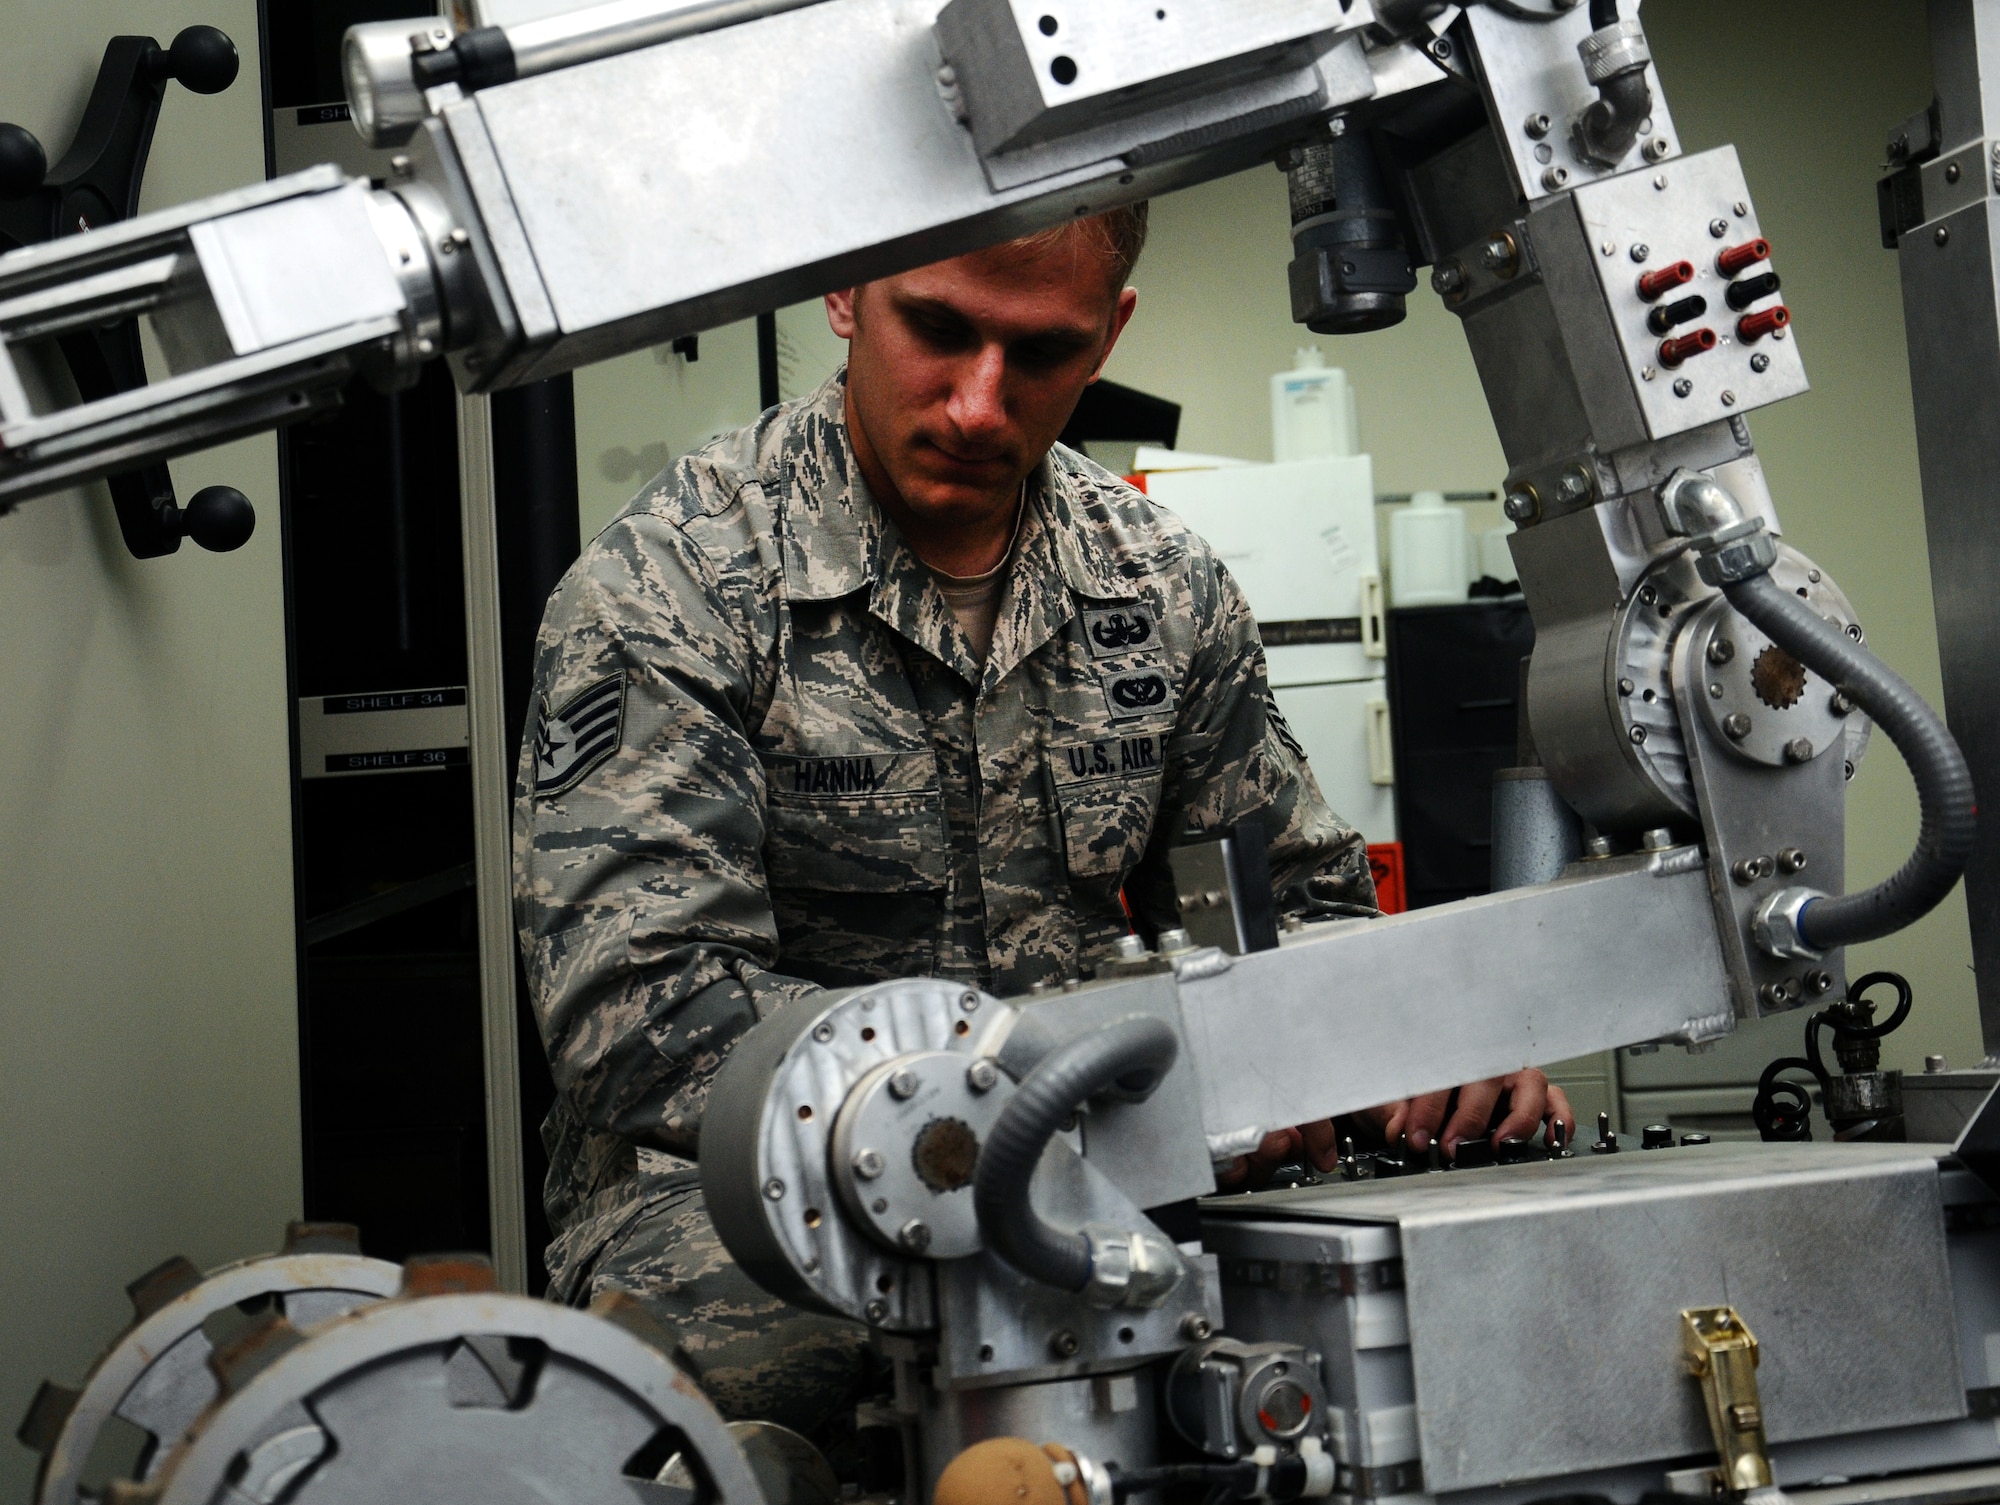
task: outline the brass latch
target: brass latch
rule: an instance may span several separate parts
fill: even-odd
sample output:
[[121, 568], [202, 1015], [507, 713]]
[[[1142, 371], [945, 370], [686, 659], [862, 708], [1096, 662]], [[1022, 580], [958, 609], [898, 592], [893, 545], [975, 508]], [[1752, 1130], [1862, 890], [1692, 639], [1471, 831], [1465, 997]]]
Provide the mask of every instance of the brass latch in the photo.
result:
[[1756, 1376], [1760, 1353], [1757, 1341], [1739, 1315], [1729, 1306], [1683, 1310], [1684, 1356], [1690, 1371], [1700, 1385], [1721, 1464], [1723, 1489], [1738, 1496], [1773, 1486], [1773, 1477], [1767, 1454], [1763, 1417]]

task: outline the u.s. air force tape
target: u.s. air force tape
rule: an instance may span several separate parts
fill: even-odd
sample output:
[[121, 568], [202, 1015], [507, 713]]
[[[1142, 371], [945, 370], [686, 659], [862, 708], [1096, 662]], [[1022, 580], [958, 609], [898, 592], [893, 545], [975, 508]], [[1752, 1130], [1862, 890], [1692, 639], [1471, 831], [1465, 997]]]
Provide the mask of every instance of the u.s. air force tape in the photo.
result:
[[622, 670], [587, 687], [552, 713], [543, 701], [535, 742], [535, 796], [554, 796], [572, 789], [619, 747], [621, 739], [625, 678]]

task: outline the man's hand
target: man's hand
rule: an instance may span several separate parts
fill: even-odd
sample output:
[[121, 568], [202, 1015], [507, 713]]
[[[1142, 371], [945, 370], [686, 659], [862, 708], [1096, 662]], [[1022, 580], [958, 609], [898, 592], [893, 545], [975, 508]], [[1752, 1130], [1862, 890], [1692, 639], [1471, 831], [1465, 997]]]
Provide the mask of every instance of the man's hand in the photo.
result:
[[1394, 1144], [1404, 1139], [1412, 1149], [1426, 1150], [1436, 1138], [1449, 1160], [1461, 1142], [1484, 1133], [1505, 1098], [1506, 1114], [1487, 1137], [1496, 1142], [1506, 1138], [1530, 1138], [1541, 1125], [1561, 1125], [1555, 1133], [1567, 1143], [1576, 1127], [1573, 1111], [1562, 1089], [1551, 1084], [1543, 1072], [1533, 1068], [1459, 1088], [1455, 1112], [1445, 1118], [1453, 1093], [1437, 1092], [1370, 1110], [1361, 1117], [1379, 1125], [1385, 1143]]
[[[1454, 1157], [1459, 1144], [1486, 1131], [1504, 1100], [1507, 1110], [1487, 1136], [1495, 1142], [1509, 1137], [1530, 1138], [1538, 1128], [1549, 1125], [1564, 1143], [1574, 1136], [1575, 1116], [1565, 1094], [1535, 1068], [1456, 1089], [1456, 1109], [1447, 1115], [1454, 1093], [1440, 1092], [1378, 1107], [1358, 1116], [1376, 1127], [1387, 1145], [1406, 1139], [1412, 1149], [1423, 1150], [1439, 1139], [1447, 1159]], [[1280, 1165], [1302, 1158], [1322, 1172], [1335, 1169], [1340, 1155], [1339, 1135], [1332, 1121], [1321, 1121], [1269, 1133], [1256, 1151], [1217, 1169], [1218, 1190], [1226, 1191], [1265, 1183]]]

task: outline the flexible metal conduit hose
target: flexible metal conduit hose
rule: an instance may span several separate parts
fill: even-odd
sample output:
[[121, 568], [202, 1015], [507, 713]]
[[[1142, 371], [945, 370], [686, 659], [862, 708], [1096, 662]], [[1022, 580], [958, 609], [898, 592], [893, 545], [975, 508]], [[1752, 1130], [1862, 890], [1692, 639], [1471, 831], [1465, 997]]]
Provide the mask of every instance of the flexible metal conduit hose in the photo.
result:
[[1084, 1234], [1047, 1223], [1032, 1207], [1029, 1192], [1032, 1175], [1050, 1139], [1088, 1098], [1114, 1086], [1124, 1095], [1141, 1097], [1155, 1088], [1177, 1058], [1178, 1040], [1171, 1026], [1154, 1016], [1134, 1015], [1112, 1021], [1054, 1050], [1029, 1073], [995, 1125], [979, 1155], [973, 1187], [975, 1214], [986, 1245], [1013, 1267], [1037, 1281], [1069, 1292], [1083, 1291], [1091, 1277], [1091, 1252]]
[[1840, 689], [1881, 726], [1911, 769], [1920, 798], [1921, 826], [1915, 850], [1904, 866], [1884, 881], [1859, 893], [1813, 900], [1799, 915], [1799, 934], [1810, 946], [1822, 951], [1880, 938], [1907, 927], [1944, 900], [1961, 876], [1973, 846], [1977, 819], [1976, 796], [1966, 761], [1941, 719], [1899, 676], [1765, 573], [1721, 587], [1730, 604], [1795, 659]]

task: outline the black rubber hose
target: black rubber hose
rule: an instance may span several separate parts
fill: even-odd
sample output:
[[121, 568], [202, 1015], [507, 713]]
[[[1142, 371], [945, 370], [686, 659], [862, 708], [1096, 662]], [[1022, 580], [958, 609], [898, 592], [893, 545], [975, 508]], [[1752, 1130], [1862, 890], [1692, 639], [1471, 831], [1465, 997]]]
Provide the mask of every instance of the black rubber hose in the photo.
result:
[[1960, 879], [1973, 847], [1977, 818], [1976, 796], [1966, 761], [1942, 720], [1899, 676], [1765, 573], [1722, 587], [1731, 605], [1800, 663], [1840, 689], [1880, 726], [1909, 765], [1919, 793], [1921, 821], [1916, 849], [1903, 867], [1884, 881], [1862, 892], [1816, 900], [1805, 907], [1799, 921], [1801, 936], [1812, 948], [1823, 951], [1884, 937], [1906, 927], [1941, 903]]
[[1620, 20], [1618, 0], [1591, 0], [1589, 15], [1591, 29], [1595, 31], [1614, 25]]
[[1133, 1015], [1110, 1022], [1055, 1049], [1027, 1075], [997, 1121], [978, 1157], [973, 1189], [975, 1214], [987, 1247], [1020, 1272], [1040, 1282], [1067, 1291], [1081, 1291], [1089, 1283], [1092, 1258], [1084, 1235], [1049, 1224], [1032, 1207], [1029, 1192], [1032, 1175], [1049, 1141], [1090, 1097], [1114, 1085], [1127, 1095], [1143, 1095], [1157, 1085], [1178, 1056], [1178, 1038], [1170, 1025], [1153, 1016]]

